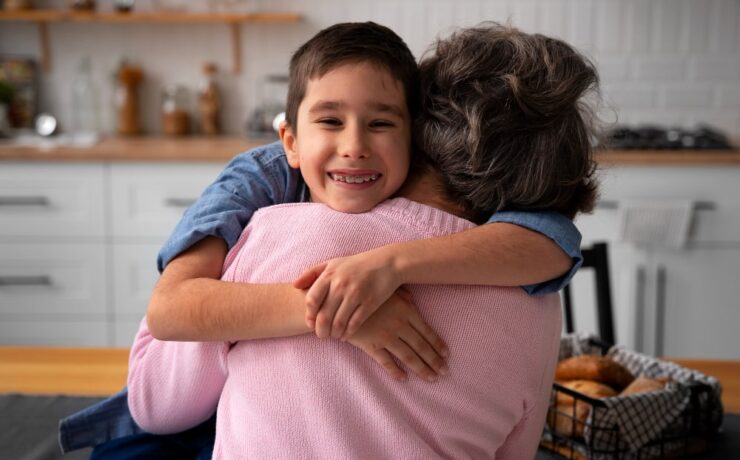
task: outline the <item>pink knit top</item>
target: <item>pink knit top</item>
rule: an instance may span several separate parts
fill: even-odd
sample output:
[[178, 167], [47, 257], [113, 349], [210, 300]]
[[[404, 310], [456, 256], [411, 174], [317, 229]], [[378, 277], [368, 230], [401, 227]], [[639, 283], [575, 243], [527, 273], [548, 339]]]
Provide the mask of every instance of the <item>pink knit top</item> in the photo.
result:
[[[409, 372], [408, 381], [396, 381], [359, 349], [339, 340], [321, 340], [312, 335], [228, 343], [161, 342], [152, 338], [143, 320], [131, 353], [128, 383], [130, 409], [137, 424], [153, 433], [172, 433], [194, 426], [218, 411], [214, 459], [295, 459], [308, 458], [355, 459], [402, 458], [407, 459], [464, 458], [533, 459], [543, 425], [556, 362], [561, 325], [558, 295], [530, 297], [521, 288], [411, 285], [410, 290], [424, 318], [445, 339], [450, 349], [449, 374], [430, 384]], [[348, 255], [393, 242], [444, 235], [470, 228], [473, 224], [439, 210], [403, 199], [392, 199], [363, 214], [340, 214], [321, 204], [286, 204], [259, 210], [227, 258], [223, 280], [260, 283], [290, 282], [308, 267], [334, 257]]]

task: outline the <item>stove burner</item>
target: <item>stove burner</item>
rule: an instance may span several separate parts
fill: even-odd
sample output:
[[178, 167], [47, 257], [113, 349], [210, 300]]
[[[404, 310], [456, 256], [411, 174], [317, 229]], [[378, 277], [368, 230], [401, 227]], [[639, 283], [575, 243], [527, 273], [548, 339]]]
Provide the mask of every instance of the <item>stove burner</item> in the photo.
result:
[[689, 130], [678, 128], [665, 128], [657, 126], [648, 125], [639, 127], [629, 127], [623, 126], [614, 128], [607, 134], [606, 147], [613, 149], [628, 149], [659, 150], [663, 149], [678, 150], [684, 149], [701, 150], [733, 149], [725, 134], [712, 127], [704, 125], [694, 130]]

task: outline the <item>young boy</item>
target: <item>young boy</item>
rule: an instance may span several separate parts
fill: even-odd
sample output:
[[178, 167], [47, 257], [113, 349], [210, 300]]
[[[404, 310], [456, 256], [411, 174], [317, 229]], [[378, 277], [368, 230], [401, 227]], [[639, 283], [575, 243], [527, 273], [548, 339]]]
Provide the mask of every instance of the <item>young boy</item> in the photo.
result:
[[[365, 61], [336, 64], [331, 70], [310, 78], [296, 121], [280, 133], [291, 165], [300, 168], [315, 201], [328, 205], [304, 204], [276, 206], [259, 211], [227, 258], [225, 281], [282, 283], [321, 258], [421, 236], [447, 234], [473, 226], [451, 214], [475, 220], [476, 216], [510, 204], [549, 205], [569, 215], [591, 208], [595, 194], [587, 126], [577, 105], [583, 94], [597, 82], [593, 68], [564, 43], [497, 26], [465, 30], [438, 45], [438, 55], [422, 62], [429, 94], [438, 97], [421, 114], [437, 120], [432, 129], [422, 131], [421, 141], [444, 141], [446, 148], [427, 155], [436, 168], [427, 165], [411, 178], [401, 195], [435, 206], [438, 210], [399, 197], [376, 206], [394, 187], [372, 181], [404, 169], [408, 157], [394, 154], [399, 136], [392, 116], [378, 117], [377, 108], [392, 106], [401, 86], [385, 70]], [[215, 458], [386, 457], [416, 458], [441, 457], [531, 458], [540, 434], [556, 357], [560, 326], [557, 296], [529, 297], [517, 289], [444, 286], [413, 287], [433, 326], [447, 333], [458, 351], [452, 375], [430, 387], [413, 380], [406, 384], [390, 381], [349, 345], [307, 337], [267, 341], [188, 344], [154, 341], [143, 323], [132, 352], [129, 383], [132, 413], [145, 428], [159, 432], [179, 431], [207, 419], [218, 406]], [[280, 311], [244, 324], [243, 334], [252, 339], [307, 332], [300, 309], [274, 305]], [[503, 178], [506, 188], [493, 181], [469, 189], [460, 177], [504, 173], [523, 160], [533, 166], [548, 164], [556, 158], [573, 165], [530, 180], [528, 168]], [[488, 76], [464, 75], [446, 82], [433, 80], [464, 64], [477, 71], [496, 62], [506, 62]], [[528, 129], [503, 140], [489, 137], [474, 128], [495, 118], [503, 131], [527, 125]], [[395, 309], [382, 307], [348, 339], [359, 347], [380, 317]], [[475, 106], [479, 97], [484, 109], [460, 114], [455, 107]], [[497, 115], [495, 105], [510, 100], [510, 114]], [[473, 132], [474, 145], [460, 145], [460, 133]], [[366, 214], [341, 214], [328, 208], [350, 212], [374, 209]], [[541, 81], [548, 82], [535, 90], [527, 85]], [[284, 329], [265, 331], [268, 322]], [[448, 306], [459, 302], [466, 304], [454, 310]], [[471, 54], [485, 44], [487, 51]], [[573, 138], [561, 136], [565, 127]], [[503, 165], [500, 173], [490, 163]], [[530, 136], [538, 145], [528, 145]]]
[[[326, 268], [314, 287], [322, 286], [311, 305], [324, 307], [330, 314], [319, 315], [315, 330], [324, 337], [335, 319], [330, 312], [339, 310], [344, 316], [333, 335], [339, 335], [355, 308], [366, 317], [392, 296], [400, 284], [413, 282], [518, 285], [556, 278], [571, 266], [571, 275], [577, 267], [580, 258], [578, 249], [580, 238], [572, 223], [564, 216], [549, 212], [525, 213], [509, 211], [494, 215], [490, 220], [493, 224], [444, 237], [392, 245], [355, 256], [336, 259], [303, 277], [305, 284], [321, 269]], [[212, 186], [208, 188], [199, 202], [189, 210], [160, 254], [159, 262], [160, 270], [167, 266], [150, 305], [149, 320], [158, 337], [185, 340], [226, 338], [232, 340], [249, 338], [238, 316], [245, 311], [244, 302], [279, 302], [284, 299], [266, 290], [257, 293], [253, 287], [218, 281], [228, 247], [232, 247], [255, 209], [280, 202], [306, 201], [308, 194], [300, 174], [289, 167], [282, 149], [275, 144], [237, 157]], [[137, 433], [136, 427], [125, 420], [125, 413], [117, 420], [94, 409], [66, 422], [62, 427], [62, 444], [68, 449], [105, 441], [110, 432], [120, 435]], [[399, 66], [391, 66], [391, 75], [403, 84], [409, 119], [404, 121], [406, 127], [415, 113], [415, 78], [397, 74]], [[403, 42], [384, 27], [374, 29], [370, 36], [358, 36], [358, 46], [372, 44], [378, 48]], [[351, 55], [342, 54], [342, 49], [350, 49], [347, 41], [329, 41], [325, 47], [352, 62]], [[551, 292], [567, 282], [567, 276], [553, 282], [530, 287], [530, 291]], [[74, 420], [93, 423], [106, 429], [104, 434], [88, 433]], [[114, 412], [121, 413], [120, 397], [104, 404]], [[288, 109], [289, 116], [303, 97], [298, 90]], [[287, 296], [295, 295], [288, 285], [281, 285]], [[78, 433], [77, 440], [67, 437], [70, 428]], [[310, 73], [321, 72], [328, 69], [310, 69]], [[406, 48], [407, 58], [413, 64], [413, 58]], [[362, 323], [361, 318], [354, 323], [355, 328]], [[382, 118], [379, 129], [386, 129]], [[522, 229], [533, 228], [541, 234]], [[307, 78], [295, 82], [306, 84]]]

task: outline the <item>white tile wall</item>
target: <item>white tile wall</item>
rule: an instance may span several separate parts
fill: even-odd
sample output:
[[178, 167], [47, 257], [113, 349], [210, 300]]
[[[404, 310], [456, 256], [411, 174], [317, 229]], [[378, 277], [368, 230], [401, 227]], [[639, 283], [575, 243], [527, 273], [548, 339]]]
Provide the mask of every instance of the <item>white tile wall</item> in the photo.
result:
[[[337, 0], [257, 0], [227, 1], [199, 0], [189, 2], [191, 9], [204, 10], [215, 4], [228, 4], [237, 9], [266, 8], [300, 12], [306, 16], [304, 23], [293, 25], [247, 25], [242, 28], [243, 74], [230, 74], [230, 35], [226, 25], [157, 25], [60, 23], [50, 26], [53, 72], [40, 76], [41, 109], [57, 114], [65, 125], [70, 120], [70, 85], [80, 58], [91, 55], [100, 84], [102, 118], [109, 130], [112, 124], [110, 75], [119, 59], [128, 56], [143, 65], [148, 77], [142, 90], [144, 121], [151, 133], [159, 130], [158, 108], [162, 85], [175, 82], [196, 89], [203, 61], [214, 61], [224, 70], [220, 82], [230, 97], [225, 98], [225, 129], [232, 133], [241, 132], [248, 114], [260, 100], [259, 83], [266, 73], [285, 73], [291, 52], [319, 29], [338, 21], [371, 20], [388, 25], [401, 35], [419, 57], [436, 36], [447, 33], [454, 27], [474, 24], [481, 20], [510, 21], [525, 30], [557, 36], [569, 41], [601, 65], [606, 98], [622, 123], [690, 124], [707, 120], [726, 130], [740, 144], [740, 0], [376, 0], [372, 2]], [[0, 22], [0, 54], [39, 56], [38, 32], [34, 24]], [[138, 9], [150, 9], [150, 1], [137, 1]], [[100, 1], [101, 9], [110, 8], [112, 2]]]

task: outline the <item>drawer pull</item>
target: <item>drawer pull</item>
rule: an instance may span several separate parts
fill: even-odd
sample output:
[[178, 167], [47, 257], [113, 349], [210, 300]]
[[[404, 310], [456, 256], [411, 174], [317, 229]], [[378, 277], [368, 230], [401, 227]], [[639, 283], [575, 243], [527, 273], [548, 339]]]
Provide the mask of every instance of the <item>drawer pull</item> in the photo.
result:
[[0, 206], [49, 206], [49, 199], [44, 196], [5, 196], [0, 198]]
[[52, 282], [51, 277], [43, 275], [41, 276], [0, 276], [0, 286], [51, 286]]
[[[716, 203], [709, 201], [696, 201], [694, 204], [694, 209], [698, 211], [707, 211], [716, 210], [717, 206]], [[619, 208], [619, 202], [611, 200], [602, 200], [597, 203], [596, 207], [600, 209], [607, 209], [614, 210]]]
[[165, 205], [169, 207], [176, 207], [180, 208], [185, 207], [189, 207], [195, 203], [197, 199], [189, 198], [165, 198]]

